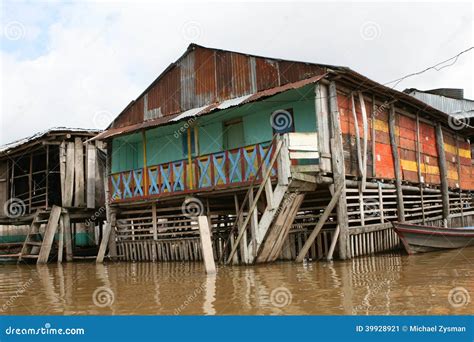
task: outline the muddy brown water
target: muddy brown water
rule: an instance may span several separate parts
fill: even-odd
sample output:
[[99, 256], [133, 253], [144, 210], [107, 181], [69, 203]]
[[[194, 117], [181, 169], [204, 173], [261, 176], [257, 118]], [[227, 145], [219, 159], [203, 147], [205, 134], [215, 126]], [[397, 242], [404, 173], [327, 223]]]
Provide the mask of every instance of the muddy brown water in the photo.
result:
[[0, 265], [0, 310], [2, 314], [69, 315], [171, 315], [175, 314], [220, 315], [275, 315], [403, 314], [474, 314], [474, 248], [422, 254], [411, 256], [400, 254], [386, 254], [343, 261], [297, 264], [288, 262], [248, 267], [220, 267], [216, 276], [205, 276], [203, 264], [195, 263], [109, 263], [102, 265], [91, 263], [66, 263], [61, 265], [53, 264], [43, 266], [29, 265]]

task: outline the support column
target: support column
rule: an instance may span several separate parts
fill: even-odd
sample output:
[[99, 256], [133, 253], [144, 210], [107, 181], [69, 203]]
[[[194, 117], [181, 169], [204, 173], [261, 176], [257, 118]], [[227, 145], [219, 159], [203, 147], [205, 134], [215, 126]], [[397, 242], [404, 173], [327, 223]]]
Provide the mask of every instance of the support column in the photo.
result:
[[389, 119], [389, 126], [390, 140], [393, 157], [394, 162], [394, 166], [396, 185], [397, 203], [398, 215], [398, 219], [401, 223], [405, 221], [405, 217], [403, 196], [402, 187], [402, 178], [400, 160], [397, 141], [396, 142], [395, 129], [395, 108], [392, 103], [390, 110]]
[[343, 150], [342, 137], [340, 123], [340, 119], [337, 96], [336, 83], [331, 80], [329, 88], [330, 129], [330, 143], [332, 158], [333, 181], [336, 189], [342, 185], [342, 191], [337, 204], [337, 219], [340, 230], [339, 237], [339, 257], [342, 259], [350, 258], [350, 247], [348, 241], [348, 218], [346, 206], [345, 175], [344, 157]]
[[436, 144], [438, 155], [438, 163], [440, 171], [440, 176], [442, 199], [443, 211], [443, 222], [445, 227], [450, 227], [451, 225], [449, 214], [449, 192], [447, 176], [447, 170], [445, 153], [444, 146], [444, 141], [442, 129], [441, 124], [438, 122], [436, 125]]

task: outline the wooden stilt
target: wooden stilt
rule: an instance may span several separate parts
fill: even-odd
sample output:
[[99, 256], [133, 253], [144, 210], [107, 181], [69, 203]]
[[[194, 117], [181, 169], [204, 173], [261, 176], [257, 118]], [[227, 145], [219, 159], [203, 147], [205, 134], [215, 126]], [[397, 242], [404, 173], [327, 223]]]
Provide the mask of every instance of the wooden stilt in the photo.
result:
[[207, 274], [212, 274], [216, 272], [216, 270], [212, 247], [211, 233], [207, 216], [198, 216], [198, 222], [200, 234], [200, 238], [202, 250], [202, 253], [206, 271]]
[[326, 222], [329, 216], [336, 205], [339, 201], [345, 186], [344, 184], [338, 184], [334, 194], [330, 202], [319, 219], [313, 231], [308, 238], [299, 253], [298, 257], [296, 258], [296, 262], [302, 262], [304, 259], [309, 249], [318, 235], [323, 226]]
[[436, 144], [438, 155], [438, 163], [440, 171], [441, 190], [442, 198], [442, 204], [443, 222], [445, 227], [450, 227], [451, 225], [449, 214], [449, 194], [448, 181], [447, 179], [448, 175], [446, 163], [446, 159], [444, 147], [444, 140], [443, 136], [442, 127], [439, 121], [436, 125]]
[[[339, 188], [341, 184], [345, 188], [345, 172], [343, 148], [337, 95], [336, 85], [334, 81], [331, 81], [329, 88], [329, 104], [331, 124], [330, 127], [331, 139], [330, 143], [332, 156], [332, 168], [335, 188]], [[343, 188], [338, 202], [337, 203], [337, 221], [340, 227], [339, 246], [339, 257], [344, 260], [345, 259], [350, 258], [349, 252], [348, 233], [348, 221], [345, 190]]]
[[398, 219], [401, 223], [405, 221], [405, 215], [403, 195], [402, 188], [402, 180], [401, 167], [397, 141], [396, 139], [395, 118], [396, 114], [395, 111], [395, 107], [392, 103], [390, 110], [389, 119], [389, 128], [390, 140], [392, 152], [394, 163], [394, 169], [396, 181], [397, 203], [398, 213]]

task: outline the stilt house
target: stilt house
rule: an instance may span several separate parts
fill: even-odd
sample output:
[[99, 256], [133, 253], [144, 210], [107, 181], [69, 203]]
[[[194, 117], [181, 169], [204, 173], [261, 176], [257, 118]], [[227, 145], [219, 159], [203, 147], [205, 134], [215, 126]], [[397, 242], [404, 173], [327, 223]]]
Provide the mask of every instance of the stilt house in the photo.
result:
[[213, 256], [222, 262], [247, 263], [339, 257], [343, 259], [399, 248], [399, 241], [390, 224], [394, 220], [453, 226], [471, 223], [473, 211], [470, 189], [474, 188], [468, 127], [451, 127], [449, 115], [410, 96], [377, 83], [346, 67], [283, 60], [209, 48], [191, 44], [183, 55], [166, 69], [141, 95], [124, 109], [105, 131], [93, 139], [106, 142], [110, 226], [104, 235], [110, 256], [125, 260], [198, 260], [203, 258], [195, 216], [206, 216], [211, 227]]
[[102, 142], [85, 143], [101, 131], [95, 130], [60, 128], [53, 128], [24, 139], [0, 147], [0, 259], [24, 260], [29, 259], [40, 262], [45, 262], [55, 257], [62, 258], [64, 248], [68, 260], [88, 254], [97, 255], [97, 243], [105, 216], [105, 201], [103, 175], [105, 168], [105, 152], [101, 149]]

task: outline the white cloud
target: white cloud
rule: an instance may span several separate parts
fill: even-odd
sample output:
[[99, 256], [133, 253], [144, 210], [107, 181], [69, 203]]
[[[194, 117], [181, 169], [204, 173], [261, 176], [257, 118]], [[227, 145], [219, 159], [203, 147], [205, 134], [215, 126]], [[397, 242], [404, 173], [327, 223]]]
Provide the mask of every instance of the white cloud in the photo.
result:
[[[89, 127], [105, 126], [104, 111], [115, 116], [156, 78], [160, 72], [184, 52], [191, 39], [202, 45], [282, 58], [346, 65], [371, 78], [383, 83], [434, 64], [455, 54], [473, 44], [472, 34], [473, 14], [470, 4], [437, 3], [367, 4], [289, 3], [211, 3], [89, 2], [77, 3], [55, 4], [55, 15], [50, 15], [44, 7], [35, 18], [35, 11], [12, 11], [5, 22], [16, 20], [31, 28], [33, 39], [48, 38], [43, 49], [30, 57], [18, 53], [31, 44], [31, 38], [16, 41], [18, 49], [1, 48], [1, 85], [0, 144], [54, 126]], [[424, 89], [448, 86], [465, 88], [465, 96], [474, 98], [473, 72], [473, 52], [458, 59], [456, 64], [438, 72], [434, 71], [403, 81], [398, 88], [416, 87]], [[361, 26], [372, 22], [379, 31], [376, 37], [368, 40], [361, 36]]]

